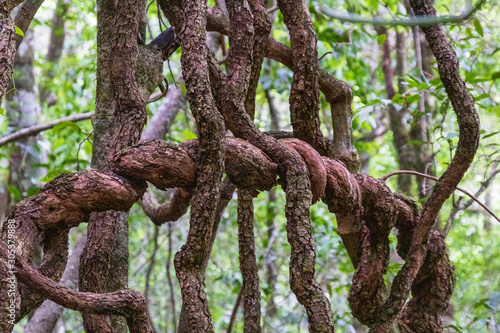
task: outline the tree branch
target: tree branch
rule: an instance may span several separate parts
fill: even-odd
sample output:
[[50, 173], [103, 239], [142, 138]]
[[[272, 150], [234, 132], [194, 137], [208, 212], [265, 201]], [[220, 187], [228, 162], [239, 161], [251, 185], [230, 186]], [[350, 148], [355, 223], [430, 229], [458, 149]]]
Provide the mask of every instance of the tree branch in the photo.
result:
[[[428, 240], [432, 226], [444, 202], [454, 191], [472, 162], [476, 153], [479, 141], [479, 118], [472, 98], [460, 73], [459, 62], [455, 53], [441, 27], [434, 25], [422, 27], [429, 45], [437, 60], [440, 77], [457, 117], [459, 128], [460, 137], [456, 152], [448, 168], [437, 182], [425, 206], [413, 233], [412, 241], [405, 264], [395, 277], [390, 295], [381, 311], [377, 324], [370, 331], [379, 333], [386, 332], [403, 307], [409, 295], [410, 289], [424, 261], [427, 250]], [[432, 5], [431, 0], [409, 0], [416, 15], [429, 15], [436, 16], [436, 12]]]
[[373, 17], [366, 17], [353, 13], [341, 14], [334, 10], [323, 4], [319, 5], [320, 12], [330, 17], [342, 22], [347, 22], [359, 24], [364, 24], [384, 26], [427, 26], [439, 24], [460, 24], [472, 18], [477, 11], [486, 3], [486, 0], [480, 0], [472, 7], [465, 10], [459, 15], [454, 16], [452, 15], [441, 16], [437, 17], [433, 15], [421, 15], [413, 17], [396, 19], [386, 19], [375, 16]]
[[[423, 177], [434, 180], [435, 181], [439, 181], [439, 178], [438, 178], [434, 176], [422, 173], [416, 171], [406, 170], [399, 170], [392, 172], [382, 177], [381, 179], [385, 181], [389, 178], [395, 175], [406, 174], [416, 175], [422, 177]], [[499, 222], [500, 222], [500, 218], [497, 216], [484, 204], [474, 195], [468, 191], [458, 186], [455, 188], [468, 196], [474, 201], [477, 203], [484, 209]]]
[[[13, 269], [19, 281], [25, 284], [34, 290], [39, 291], [47, 298], [67, 308], [82, 312], [100, 314], [111, 314], [123, 316], [127, 318], [128, 325], [131, 333], [151, 333], [148, 321], [147, 309], [144, 298], [140, 293], [132, 290], [125, 290], [104, 294], [98, 294], [83, 292], [78, 292], [55, 282], [43, 275], [28, 264], [25, 259], [20, 256], [16, 255], [15, 263]], [[7, 246], [3, 241], [0, 241], [0, 256], [7, 262], [9, 257]]]
[[61, 118], [42, 125], [37, 125], [21, 129], [6, 136], [0, 138], [0, 146], [3, 146], [11, 142], [30, 136], [34, 136], [41, 132], [52, 128], [61, 123], [66, 122], [76, 122], [90, 119], [95, 114], [92, 112], [87, 112], [89, 113], [77, 114]]

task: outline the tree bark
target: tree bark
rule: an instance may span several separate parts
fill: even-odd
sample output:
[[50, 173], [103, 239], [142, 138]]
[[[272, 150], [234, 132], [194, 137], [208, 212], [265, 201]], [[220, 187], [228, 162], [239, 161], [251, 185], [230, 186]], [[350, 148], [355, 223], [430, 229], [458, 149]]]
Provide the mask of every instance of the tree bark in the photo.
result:
[[[441, 27], [435, 25], [422, 28], [430, 47], [436, 58], [441, 79], [458, 119], [460, 134], [459, 144], [451, 163], [434, 187], [433, 191], [425, 205], [423, 211], [415, 228], [405, 264], [394, 280], [390, 296], [383, 307], [377, 325], [371, 328], [373, 332], [385, 332], [401, 310], [409, 294], [411, 286], [424, 262], [429, 237], [432, 226], [444, 202], [452, 193], [469, 167], [475, 155], [479, 140], [479, 121], [472, 97], [460, 75], [459, 64], [457, 57]], [[416, 15], [425, 15], [436, 16], [436, 12], [429, 0], [411, 0], [411, 5]]]
[[[45, 300], [43, 304], [37, 309], [35, 311], [33, 315], [24, 329], [24, 332], [29, 333], [49, 333], [53, 332], [58, 320], [61, 317], [64, 307], [50, 300]], [[72, 289], [76, 289], [78, 282], [78, 276], [80, 257], [87, 239], [86, 233], [85, 231], [75, 246], [70, 256], [65, 270], [62, 276], [60, 284]]]
[[239, 188], [238, 193], [238, 234], [239, 254], [240, 268], [243, 279], [243, 296], [244, 300], [243, 304], [244, 310], [244, 332], [261, 332], [260, 320], [261, 316], [259, 280], [255, 249], [253, 198], [251, 192]]

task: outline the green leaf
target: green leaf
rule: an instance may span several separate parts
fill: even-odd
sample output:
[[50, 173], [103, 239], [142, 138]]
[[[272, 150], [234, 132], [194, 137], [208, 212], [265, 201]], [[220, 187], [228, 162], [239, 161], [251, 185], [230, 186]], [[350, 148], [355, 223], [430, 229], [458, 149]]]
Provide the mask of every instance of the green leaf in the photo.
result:
[[382, 34], [378, 36], [377, 41], [379, 45], [383, 44], [384, 42], [387, 38], [386, 34]]
[[1, 115], [5, 117], [6, 114], [5, 109], [1, 108], [0, 109], [0, 115]]
[[59, 132], [64, 129], [64, 128], [69, 127], [76, 131], [80, 133], [81, 131], [81, 129], [76, 123], [68, 121], [63, 121], [52, 128], [52, 134], [55, 134]]
[[20, 191], [15, 187], [11, 185], [7, 184], [7, 188], [9, 192], [13, 195], [16, 201], [20, 201], [22, 198]]
[[38, 193], [40, 189], [40, 187], [31, 187], [27, 192], [27, 196], [30, 197]]
[[472, 72], [467, 72], [465, 76], [465, 78], [466, 82], [470, 82], [471, 81], [477, 77], [478, 73]]
[[48, 172], [46, 176], [39, 180], [42, 182], [49, 182], [58, 176], [63, 173], [70, 173], [69, 171], [62, 169], [56, 169]]
[[490, 98], [490, 94], [486, 93], [484, 93], [474, 98], [474, 101], [478, 101], [486, 98]]
[[491, 137], [500, 133], [500, 131], [495, 131], [497, 132], [490, 133], [484, 136], [483, 135], [483, 139]]
[[14, 25], [15, 31], [16, 34], [21, 36], [24, 37], [24, 33], [18, 26]]
[[422, 145], [427, 142], [425, 142], [420, 140], [410, 140], [412, 141], [408, 141], [407, 144], [409, 146], [418, 146]]
[[441, 82], [440, 77], [437, 77], [429, 81], [430, 84], [434, 86], [438, 86]]
[[407, 98], [407, 103], [410, 104], [418, 102], [420, 99], [420, 95], [412, 95]]
[[372, 8], [377, 10], [379, 6], [379, 1], [377, 0], [370, 0], [369, 4], [370, 8], [371, 6]]
[[491, 77], [492, 80], [496, 80], [496, 79], [500, 78], [500, 71], [498, 72], [494, 72]]
[[483, 29], [481, 24], [479, 20], [477, 19], [475, 19], [474, 22], [474, 27], [480, 36], [483, 37], [484, 35]]
[[187, 129], [186, 128], [183, 132], [183, 135], [186, 140], [197, 139], [197, 135], [194, 133]]
[[401, 94], [397, 93], [397, 95], [396, 93], [392, 99], [392, 102], [396, 104], [400, 104], [400, 105], [404, 104], [405, 100], [405, 99]]

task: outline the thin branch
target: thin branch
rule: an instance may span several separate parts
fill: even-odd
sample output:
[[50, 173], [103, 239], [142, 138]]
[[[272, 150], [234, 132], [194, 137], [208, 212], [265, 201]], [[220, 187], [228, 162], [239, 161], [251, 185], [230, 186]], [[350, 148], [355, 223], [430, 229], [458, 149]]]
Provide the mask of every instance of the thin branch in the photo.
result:
[[241, 302], [243, 298], [243, 288], [242, 286], [239, 292], [235, 303], [231, 314], [230, 319], [226, 333], [231, 333], [236, 319], [236, 317], [238, 310], [240, 307]]
[[[171, 276], [172, 252], [172, 241], [173, 243], [172, 234], [172, 226], [170, 223], [168, 226], [168, 253], [166, 267], [166, 273], [170, 291], [170, 302], [172, 317], [173, 329], [173, 333], [177, 333], [177, 322], [176, 318], [177, 314], [176, 309], [175, 295], [174, 291], [175, 291], [173, 283]], [[166, 321], [166, 322], [168, 326], [168, 321]]]
[[[428, 178], [434, 180], [434, 181], [438, 181], [437, 177], [422, 173], [416, 171], [406, 170], [398, 170], [393, 172], [392, 172], [382, 177], [381, 179], [385, 181], [389, 178], [395, 175], [402, 174], [410, 174]], [[462, 192], [467, 195], [473, 200], [476, 202], [499, 222], [500, 222], [500, 218], [497, 216], [485, 205], [471, 193], [464, 189], [457, 186], [456, 189]]]
[[347, 22], [360, 24], [364, 24], [388, 26], [425, 26], [439, 24], [460, 24], [470, 19], [486, 2], [486, 0], [481, 0], [476, 3], [476, 5], [466, 10], [459, 15], [447, 15], [438, 17], [432, 16], [418, 16], [406, 18], [402, 17], [398, 19], [386, 19], [379, 17], [366, 17], [353, 13], [341, 14], [323, 4], [318, 5], [320, 12], [327, 16], [343, 22]]
[[[26, 34], [29, 26], [39, 8], [44, 0], [28, 0], [30, 1], [25, 1], [19, 10], [15, 18], [14, 22], [17, 27], [22, 30], [24, 34]], [[24, 37], [19, 34], [15, 34], [14, 38], [16, 42], [16, 49], [18, 49]]]
[[43, 131], [50, 129], [59, 124], [66, 121], [76, 122], [86, 120], [91, 118], [94, 114], [92, 111], [87, 113], [79, 114], [61, 118], [53, 121], [46, 124], [31, 126], [12, 133], [4, 137], [0, 138], [0, 147], [14, 141], [30, 136], [34, 136]]

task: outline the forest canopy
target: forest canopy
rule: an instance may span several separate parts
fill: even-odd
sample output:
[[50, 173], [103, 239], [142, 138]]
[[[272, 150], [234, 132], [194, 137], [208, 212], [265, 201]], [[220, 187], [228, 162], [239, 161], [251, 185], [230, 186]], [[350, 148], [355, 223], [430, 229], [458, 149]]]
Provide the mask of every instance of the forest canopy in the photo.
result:
[[82, 0], [0, 0], [0, 333], [106, 332], [110, 333], [211, 332], [500, 332], [500, 199], [495, 195], [500, 189], [500, 6], [495, 0], [388, 0], [322, 1], [264, 0]]

